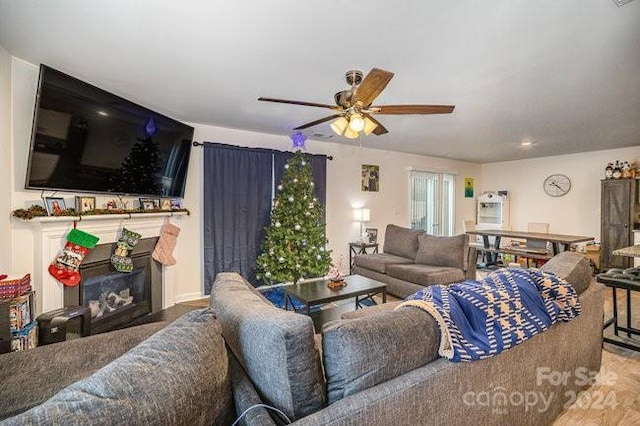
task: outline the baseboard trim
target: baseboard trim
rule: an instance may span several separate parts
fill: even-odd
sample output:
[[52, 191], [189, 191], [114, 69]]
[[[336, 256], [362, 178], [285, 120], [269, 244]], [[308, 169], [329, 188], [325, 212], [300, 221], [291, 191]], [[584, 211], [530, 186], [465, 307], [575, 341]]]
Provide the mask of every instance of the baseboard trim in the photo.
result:
[[188, 293], [182, 294], [174, 298], [174, 304], [185, 302], [202, 299], [207, 298], [209, 298], [209, 295], [203, 295], [202, 293], [198, 292], [194, 292], [192, 293]]

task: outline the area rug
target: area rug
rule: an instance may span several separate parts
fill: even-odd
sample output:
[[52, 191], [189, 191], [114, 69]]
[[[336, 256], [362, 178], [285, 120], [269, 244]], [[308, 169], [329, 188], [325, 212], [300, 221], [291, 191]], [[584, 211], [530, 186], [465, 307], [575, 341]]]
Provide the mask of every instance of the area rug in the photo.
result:
[[[275, 306], [284, 310], [285, 306], [285, 292], [282, 287], [272, 287], [274, 288], [262, 289], [259, 290], [265, 298], [266, 298]], [[293, 297], [290, 297], [296, 311], [304, 308], [305, 307], [304, 303], [298, 300]], [[318, 310], [318, 307], [313, 307], [312, 311]]]
[[[276, 307], [284, 309], [285, 305], [285, 292], [282, 287], [272, 287], [274, 288], [261, 289], [259, 290], [263, 296], [269, 300]], [[298, 311], [305, 308], [305, 304], [298, 300], [293, 297], [291, 297], [295, 310]], [[369, 298], [360, 302], [362, 306], [373, 306], [374, 304]], [[311, 312], [315, 312], [321, 309], [321, 306], [314, 306], [311, 308]], [[336, 302], [339, 303], [353, 303], [352, 299]]]

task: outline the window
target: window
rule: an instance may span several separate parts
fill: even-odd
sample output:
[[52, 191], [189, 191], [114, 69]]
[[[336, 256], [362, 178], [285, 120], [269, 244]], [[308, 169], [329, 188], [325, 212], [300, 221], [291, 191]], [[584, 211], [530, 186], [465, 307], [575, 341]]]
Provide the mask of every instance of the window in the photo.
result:
[[432, 235], [451, 236], [454, 232], [454, 210], [455, 188], [455, 175], [422, 171], [410, 171], [410, 213], [412, 229], [421, 229]]

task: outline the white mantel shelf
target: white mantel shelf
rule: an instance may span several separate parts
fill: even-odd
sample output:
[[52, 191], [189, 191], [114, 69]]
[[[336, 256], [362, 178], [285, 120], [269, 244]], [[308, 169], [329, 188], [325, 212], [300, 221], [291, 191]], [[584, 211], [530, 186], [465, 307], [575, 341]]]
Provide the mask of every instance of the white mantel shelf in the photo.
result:
[[[29, 227], [33, 233], [34, 259], [32, 282], [36, 291], [36, 310], [38, 314], [63, 307], [63, 286], [48, 273], [48, 267], [60, 252], [64, 246], [68, 232], [76, 227], [99, 238], [99, 244], [112, 243], [118, 240], [122, 228], [127, 228], [140, 234], [142, 238], [159, 236], [162, 228], [167, 219], [173, 218], [179, 221], [189, 214], [185, 211], [165, 212], [109, 214], [97, 215], [65, 216], [46, 216], [29, 219], [18, 219], [15, 225]], [[170, 273], [163, 267], [163, 309], [173, 304], [171, 299], [172, 289], [167, 288], [166, 274]]]
[[182, 216], [188, 215], [188, 213], [184, 211], [178, 211], [174, 212], [165, 212], [143, 213], [129, 213], [115, 214], [93, 215], [67, 216], [45, 216], [35, 217], [31, 219], [21, 219], [22, 222], [27, 223], [32, 223], [36, 224], [52, 222], [74, 222], [91, 221], [110, 220], [133, 219], [139, 219], [165, 217]]

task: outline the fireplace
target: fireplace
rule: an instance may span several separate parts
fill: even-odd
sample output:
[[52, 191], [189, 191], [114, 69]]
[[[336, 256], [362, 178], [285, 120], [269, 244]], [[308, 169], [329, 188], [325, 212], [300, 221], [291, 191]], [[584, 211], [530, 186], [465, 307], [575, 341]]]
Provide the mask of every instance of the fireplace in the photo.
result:
[[142, 238], [130, 253], [133, 264], [133, 271], [129, 273], [116, 272], [109, 259], [117, 247], [116, 243], [101, 244], [95, 247], [86, 257], [80, 267], [81, 283], [74, 287], [64, 287], [64, 306], [88, 306], [91, 311], [91, 321], [90, 334], [100, 333], [124, 327], [130, 322], [143, 316], [160, 311], [162, 307], [162, 272], [161, 265], [151, 258], [151, 254], [159, 238]]

